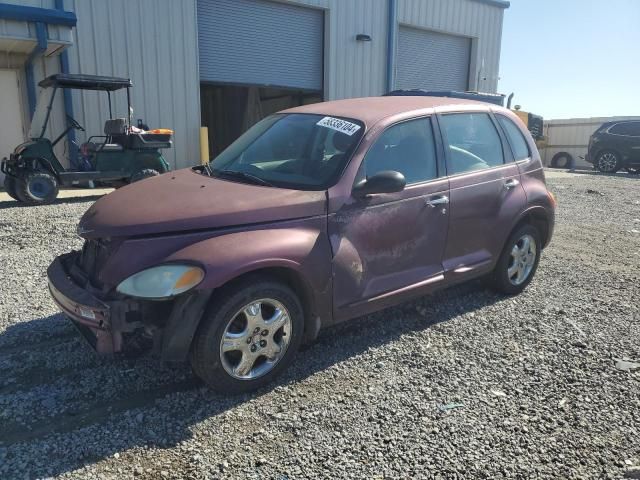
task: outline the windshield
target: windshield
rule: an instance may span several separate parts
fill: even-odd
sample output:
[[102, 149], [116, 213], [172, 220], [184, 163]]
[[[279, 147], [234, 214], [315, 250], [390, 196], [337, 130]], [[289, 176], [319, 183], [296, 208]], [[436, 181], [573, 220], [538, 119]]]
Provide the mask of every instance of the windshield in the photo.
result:
[[363, 125], [355, 120], [312, 114], [275, 114], [257, 123], [208, 164], [213, 175], [245, 182], [304, 190], [318, 190], [325, 189], [334, 184], [342, 172], [364, 131]]
[[40, 138], [43, 133], [43, 128], [45, 125], [48, 109], [51, 99], [54, 94], [55, 90], [54, 88], [44, 88], [40, 90], [37, 102], [36, 109], [33, 116], [29, 133], [29, 139], [35, 139]]

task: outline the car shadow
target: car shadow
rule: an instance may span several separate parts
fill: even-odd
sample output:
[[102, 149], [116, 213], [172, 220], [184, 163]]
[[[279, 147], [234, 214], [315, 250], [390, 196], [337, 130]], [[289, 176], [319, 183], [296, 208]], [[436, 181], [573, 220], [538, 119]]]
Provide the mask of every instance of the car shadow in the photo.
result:
[[[15, 324], [0, 334], [0, 406], [5, 408], [0, 413], [0, 478], [11, 476], [38, 478], [61, 475], [136, 447], [170, 448], [192, 437], [191, 428], [203, 420], [219, 416], [241, 404], [260, 397], [275, 389], [287, 389], [320, 371], [406, 335], [435, 328], [440, 323], [501, 301], [506, 297], [485, 290], [480, 282], [471, 282], [326, 329], [315, 342], [302, 348], [292, 365], [275, 382], [253, 393], [236, 396], [224, 396], [210, 391], [192, 374], [188, 364], [164, 366], [149, 354], [134, 358], [99, 359], [90, 349], [68, 321], [60, 314]], [[41, 452], [50, 451], [54, 441], [65, 445], [63, 455], [58, 455], [55, 462], [46, 461]], [[145, 425], [145, 418], [156, 418], [152, 426]]]
[[[101, 198], [105, 194], [98, 194], [96, 195], [90, 195], [74, 197], [58, 198], [53, 202], [48, 205], [72, 204], [77, 203], [94, 202]], [[13, 208], [33, 208], [41, 206], [39, 205], [29, 205], [13, 200], [0, 201], [0, 210], [4, 209]]]

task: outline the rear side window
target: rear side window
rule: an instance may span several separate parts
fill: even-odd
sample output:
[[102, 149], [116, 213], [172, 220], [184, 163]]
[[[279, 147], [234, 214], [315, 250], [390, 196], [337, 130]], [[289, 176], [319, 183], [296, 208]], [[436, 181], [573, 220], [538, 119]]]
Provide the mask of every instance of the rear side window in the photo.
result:
[[437, 178], [437, 172], [435, 146], [432, 126], [429, 118], [420, 118], [393, 125], [383, 132], [367, 152], [364, 162], [366, 176], [370, 177], [381, 171], [397, 171], [403, 174], [408, 185]]
[[446, 114], [441, 117], [440, 124], [445, 135], [448, 151], [448, 175], [460, 173], [481, 170], [504, 164], [504, 159], [502, 145], [499, 135], [489, 115], [485, 113], [462, 113], [458, 114]]
[[506, 117], [498, 114], [496, 117], [503, 128], [505, 132], [512, 150], [515, 161], [526, 159], [530, 156], [530, 150], [525, 138], [520, 129], [515, 123]]
[[610, 128], [609, 132], [617, 135], [634, 136], [640, 137], [640, 122], [622, 122], [624, 123], [619, 123]]

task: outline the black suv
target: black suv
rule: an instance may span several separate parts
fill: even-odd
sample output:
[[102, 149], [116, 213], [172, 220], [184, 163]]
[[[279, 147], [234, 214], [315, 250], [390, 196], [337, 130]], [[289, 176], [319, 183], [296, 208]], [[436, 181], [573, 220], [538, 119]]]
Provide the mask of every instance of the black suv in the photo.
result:
[[632, 174], [640, 174], [640, 120], [634, 121], [620, 121], [606, 122], [593, 133], [590, 138], [586, 160], [594, 165], [595, 169], [607, 173], [613, 173], [623, 168]]

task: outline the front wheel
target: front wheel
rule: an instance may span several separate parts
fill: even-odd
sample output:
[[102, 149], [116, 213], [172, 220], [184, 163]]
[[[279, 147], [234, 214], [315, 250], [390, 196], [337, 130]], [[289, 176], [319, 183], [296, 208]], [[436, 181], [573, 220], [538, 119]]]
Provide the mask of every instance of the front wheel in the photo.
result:
[[613, 173], [617, 172], [620, 168], [621, 162], [619, 154], [613, 151], [609, 150], [605, 150], [598, 154], [596, 159], [595, 166], [597, 170], [603, 173]]
[[8, 175], [5, 175], [4, 182], [4, 188], [6, 192], [9, 196], [15, 200], [19, 201], [19, 199], [16, 192], [16, 180], [15, 178]]
[[304, 324], [303, 311], [296, 294], [284, 284], [254, 277], [221, 292], [203, 319], [192, 345], [191, 362], [194, 372], [211, 388], [222, 393], [235, 394], [254, 390], [270, 382], [290, 364], [302, 340]]
[[496, 290], [509, 295], [514, 295], [523, 291], [532, 280], [539, 262], [541, 250], [541, 242], [538, 230], [530, 225], [523, 225], [511, 235], [499, 259], [492, 276], [492, 285]]

